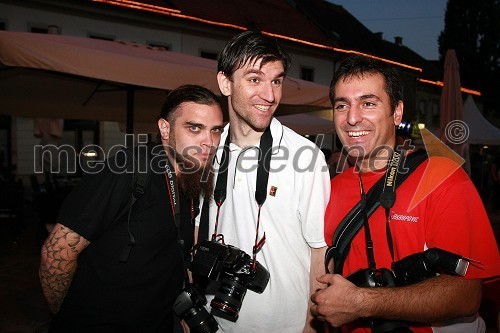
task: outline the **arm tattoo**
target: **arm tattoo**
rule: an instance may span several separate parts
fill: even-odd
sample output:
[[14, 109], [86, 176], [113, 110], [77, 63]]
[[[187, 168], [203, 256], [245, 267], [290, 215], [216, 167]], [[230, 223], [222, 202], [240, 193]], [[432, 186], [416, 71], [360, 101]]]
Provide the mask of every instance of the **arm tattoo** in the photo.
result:
[[42, 246], [40, 267], [39, 274], [42, 288], [50, 309], [54, 314], [58, 311], [68, 290], [77, 267], [77, 259], [80, 252], [88, 246], [90, 242], [72, 230], [60, 224], [57, 224]]

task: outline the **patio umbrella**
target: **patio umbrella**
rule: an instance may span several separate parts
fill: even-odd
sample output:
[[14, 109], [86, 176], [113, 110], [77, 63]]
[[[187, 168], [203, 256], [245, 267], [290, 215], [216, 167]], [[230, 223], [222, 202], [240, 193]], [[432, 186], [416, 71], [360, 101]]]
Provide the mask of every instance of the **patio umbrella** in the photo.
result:
[[465, 167], [468, 172], [469, 167], [468, 158], [468, 145], [466, 142], [469, 131], [464, 121], [463, 110], [463, 103], [462, 98], [459, 65], [455, 50], [449, 49], [446, 53], [444, 65], [444, 84], [442, 89], [441, 98], [440, 129], [440, 139], [459, 155], [466, 160]]

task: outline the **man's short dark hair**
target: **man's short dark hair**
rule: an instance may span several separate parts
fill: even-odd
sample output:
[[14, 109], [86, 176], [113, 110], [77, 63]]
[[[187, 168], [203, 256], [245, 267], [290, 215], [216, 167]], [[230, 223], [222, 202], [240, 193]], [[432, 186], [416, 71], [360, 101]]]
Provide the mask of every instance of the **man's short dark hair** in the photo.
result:
[[281, 61], [286, 75], [291, 63], [289, 55], [279, 46], [276, 39], [271, 37], [266, 36], [259, 32], [251, 31], [246, 31], [234, 37], [224, 48], [220, 53], [218, 57], [218, 72], [222, 72], [225, 76], [231, 79], [235, 71], [249, 63], [252, 64], [261, 59], [260, 67], [270, 62]]
[[403, 97], [401, 80], [398, 70], [393, 66], [385, 62], [369, 57], [358, 55], [351, 55], [344, 59], [337, 70], [335, 72], [331, 82], [329, 95], [332, 105], [334, 105], [335, 96], [334, 95], [334, 89], [337, 82], [341, 80], [349, 79], [353, 77], [361, 77], [366, 74], [370, 75], [379, 73], [384, 77], [385, 85], [385, 90], [389, 97], [392, 111], [394, 112], [399, 101], [402, 101]]
[[175, 119], [174, 111], [184, 102], [192, 102], [204, 105], [217, 105], [222, 109], [221, 101], [218, 96], [208, 89], [197, 85], [182, 85], [170, 92], [167, 96], [160, 113], [160, 118], [166, 119], [171, 124]]

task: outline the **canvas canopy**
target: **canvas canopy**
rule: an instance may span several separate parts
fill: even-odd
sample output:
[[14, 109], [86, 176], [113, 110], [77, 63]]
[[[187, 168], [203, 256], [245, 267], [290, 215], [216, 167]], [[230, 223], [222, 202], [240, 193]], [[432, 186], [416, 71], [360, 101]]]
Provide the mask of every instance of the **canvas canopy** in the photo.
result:
[[334, 124], [332, 120], [328, 120], [321, 117], [305, 113], [300, 114], [286, 115], [277, 117], [280, 122], [293, 130], [298, 133], [302, 135], [332, 134], [335, 132]]
[[469, 134], [467, 142], [470, 144], [495, 145], [500, 145], [500, 130], [489, 122], [481, 113], [477, 107], [471, 95], [469, 95], [466, 100], [463, 107], [464, 115], [464, 120], [467, 125], [469, 130]]
[[[149, 123], [155, 121], [168, 90], [183, 84], [196, 84], [204, 86], [220, 95], [216, 79], [216, 61], [174, 52], [118, 41], [107, 41], [85, 38], [58, 35], [0, 31], [0, 114], [34, 117], [121, 121]], [[293, 114], [331, 108], [328, 98], [328, 87], [314, 83], [288, 77], [284, 83], [282, 101], [276, 115]]]

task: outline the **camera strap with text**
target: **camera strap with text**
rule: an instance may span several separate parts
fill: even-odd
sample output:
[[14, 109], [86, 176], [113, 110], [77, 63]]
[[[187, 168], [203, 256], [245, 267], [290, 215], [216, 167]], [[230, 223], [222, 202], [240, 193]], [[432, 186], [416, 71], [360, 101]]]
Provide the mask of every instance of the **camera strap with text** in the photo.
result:
[[[181, 231], [180, 195], [175, 170], [172, 170], [172, 167], [170, 163], [167, 158], [165, 168], [165, 173], [164, 173], [172, 210], [172, 212], [177, 233], [177, 244], [178, 244], [182, 260], [184, 280], [184, 284], [187, 285], [190, 283], [188, 271], [188, 265], [184, 257], [185, 243]], [[194, 207], [194, 203], [193, 199], [190, 200], [191, 206], [191, 219], [193, 220], [195, 216]]]
[[[348, 254], [352, 240], [362, 227], [366, 219], [381, 205], [386, 209], [386, 215], [390, 207], [394, 204], [396, 196], [395, 191], [421, 163], [428, 158], [426, 150], [420, 150], [406, 156], [404, 160], [404, 166], [399, 165], [402, 157], [401, 153], [394, 149], [394, 153], [388, 165], [385, 177], [381, 178], [368, 192], [347, 214], [339, 224], [333, 236], [332, 245], [327, 250], [325, 256], [325, 267], [327, 267], [329, 262], [334, 259], [334, 273], [338, 274], [342, 274], [344, 262]], [[392, 242], [388, 234], [389, 247], [392, 248]]]

